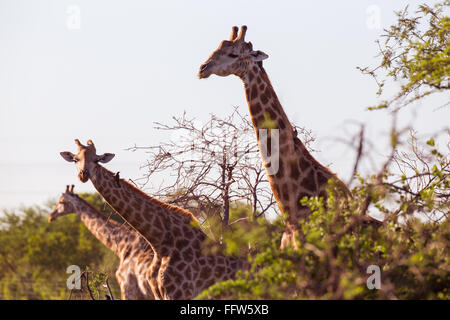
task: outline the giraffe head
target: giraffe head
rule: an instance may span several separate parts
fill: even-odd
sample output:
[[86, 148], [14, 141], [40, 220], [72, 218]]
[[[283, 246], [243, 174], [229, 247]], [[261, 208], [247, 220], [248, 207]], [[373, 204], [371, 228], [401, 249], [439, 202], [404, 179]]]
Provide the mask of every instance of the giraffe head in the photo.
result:
[[238, 35], [238, 28], [234, 26], [229, 40], [222, 41], [219, 46], [201, 66], [198, 74], [199, 78], [208, 78], [211, 74], [215, 74], [219, 76], [227, 76], [232, 74], [243, 77], [252, 66], [259, 63], [268, 57], [268, 55], [261, 51], [254, 51], [251, 42], [245, 42], [246, 26], [242, 26]]
[[50, 222], [55, 221], [58, 217], [77, 212], [76, 211], [73, 202], [74, 197], [77, 197], [77, 195], [73, 193], [74, 184], [70, 188], [68, 184], [65, 191], [61, 196], [58, 201], [53, 208], [53, 209], [49, 216], [48, 221]]
[[88, 181], [91, 173], [94, 168], [100, 163], [106, 163], [113, 159], [115, 155], [110, 153], [106, 153], [102, 155], [96, 155], [96, 149], [91, 139], [87, 141], [87, 146], [82, 145], [78, 139], [74, 139], [78, 149], [77, 155], [67, 151], [59, 153], [65, 160], [69, 162], [75, 162], [78, 172], [78, 177], [80, 181], [84, 183]]

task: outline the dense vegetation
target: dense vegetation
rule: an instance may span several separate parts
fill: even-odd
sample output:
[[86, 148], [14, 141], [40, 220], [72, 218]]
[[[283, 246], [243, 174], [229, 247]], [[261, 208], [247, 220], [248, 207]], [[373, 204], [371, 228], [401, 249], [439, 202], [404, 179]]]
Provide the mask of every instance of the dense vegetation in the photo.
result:
[[[310, 206], [313, 212], [307, 221], [302, 223], [298, 250], [278, 250], [283, 226], [280, 221], [270, 224], [261, 219], [253, 224], [243, 226], [239, 225], [225, 237], [228, 254], [243, 254], [239, 249], [250, 243], [254, 251], [249, 257], [251, 268], [240, 273], [237, 279], [215, 284], [200, 295], [200, 299], [227, 298], [242, 299], [450, 299], [450, 223], [448, 216], [439, 222], [424, 222], [405, 211], [401, 216], [394, 214], [399, 208], [389, 210], [390, 215], [382, 225], [373, 224], [362, 211], [370, 194], [370, 204], [382, 207], [392, 195], [390, 190], [370, 190], [370, 184], [363, 184], [353, 190], [354, 199], [347, 203], [335, 195], [330, 185], [328, 201], [324, 202], [322, 198], [303, 199], [304, 204]], [[372, 273], [368, 268], [371, 264], [377, 266], [381, 269], [381, 290], [370, 290], [366, 284]]]
[[[0, 216], [0, 299], [66, 299], [71, 295], [65, 283], [70, 274], [65, 273], [68, 265], [78, 265], [82, 271], [88, 267], [96, 273], [91, 277], [94, 292], [95, 290], [94, 280], [103, 275], [109, 275], [112, 289], [115, 298], [120, 298], [120, 292], [114, 274], [118, 264], [118, 259], [113, 253], [94, 237], [81, 222], [78, 216], [74, 214], [62, 217], [51, 223], [48, 222], [48, 216], [52, 203], [44, 207], [29, 207], [14, 211], [4, 211]], [[109, 214], [109, 209], [98, 194], [79, 194], [103, 213]], [[71, 297], [73, 298], [82, 296], [78, 294]]]

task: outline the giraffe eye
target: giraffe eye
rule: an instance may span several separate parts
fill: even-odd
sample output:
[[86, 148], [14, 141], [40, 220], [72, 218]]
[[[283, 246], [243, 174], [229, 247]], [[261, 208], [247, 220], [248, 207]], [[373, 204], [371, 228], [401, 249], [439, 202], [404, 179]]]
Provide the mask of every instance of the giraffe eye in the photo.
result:
[[233, 58], [237, 58], [238, 56], [239, 55], [232, 54], [228, 54], [229, 57]]

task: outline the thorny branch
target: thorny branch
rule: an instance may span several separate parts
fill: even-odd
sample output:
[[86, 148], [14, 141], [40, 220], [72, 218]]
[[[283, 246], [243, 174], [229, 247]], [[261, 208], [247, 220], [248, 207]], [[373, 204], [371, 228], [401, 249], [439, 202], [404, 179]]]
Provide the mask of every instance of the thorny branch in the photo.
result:
[[[251, 210], [253, 218], [264, 217], [268, 214], [278, 214], [276, 203], [268, 182], [255, 137], [255, 133], [249, 117], [240, 114], [236, 106], [229, 116], [221, 118], [211, 114], [209, 119], [202, 124], [194, 119], [188, 118], [185, 113], [180, 117], [173, 117], [174, 124], [156, 123], [155, 129], [170, 133], [170, 139], [154, 146], [134, 146], [128, 150], [133, 151], [142, 150], [148, 154], [148, 159], [142, 167], [147, 171], [140, 179], [134, 180], [142, 187], [148, 186], [151, 180], [159, 174], [164, 177], [164, 181], [151, 193], [170, 203], [180, 206], [193, 212], [204, 226], [208, 226], [210, 219], [219, 219], [225, 225], [229, 225], [230, 211], [236, 203], [246, 204]], [[300, 128], [296, 128], [299, 135], [307, 146], [314, 139], [310, 132]]]

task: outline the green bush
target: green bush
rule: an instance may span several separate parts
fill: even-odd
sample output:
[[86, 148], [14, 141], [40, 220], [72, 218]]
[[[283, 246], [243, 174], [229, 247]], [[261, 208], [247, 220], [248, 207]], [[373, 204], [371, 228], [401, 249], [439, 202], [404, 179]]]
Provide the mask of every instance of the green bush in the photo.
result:
[[[199, 295], [197, 299], [371, 299], [448, 299], [450, 284], [450, 222], [447, 218], [440, 222], [424, 222], [414, 216], [401, 218], [397, 215], [388, 219], [382, 224], [375, 223], [360, 211], [367, 198], [369, 185], [362, 184], [353, 190], [354, 199], [347, 201], [335, 196], [333, 184], [329, 186], [327, 202], [322, 198], [302, 199], [303, 203], [313, 210], [307, 221], [301, 222], [301, 233], [298, 240], [299, 249], [279, 250], [280, 238], [283, 231], [283, 225], [280, 221], [270, 224], [261, 220], [252, 227], [253, 232], [246, 230], [228, 233], [225, 242], [228, 249], [242, 247], [242, 233], [248, 234], [246, 239], [257, 245], [256, 253], [247, 256], [251, 265], [248, 270], [240, 272], [235, 279], [215, 284]], [[381, 290], [369, 290], [366, 283], [371, 274], [366, 272], [369, 265], [378, 265], [381, 270]], [[382, 199], [378, 196], [371, 201], [378, 204]]]
[[[65, 282], [69, 276], [66, 272], [68, 265], [77, 265], [83, 270], [88, 267], [96, 272], [108, 274], [115, 298], [120, 298], [120, 291], [115, 280], [115, 271], [118, 265], [118, 258], [98, 240], [94, 237], [75, 214], [62, 217], [51, 223], [48, 222], [48, 208], [33, 206], [14, 211], [4, 211], [0, 216], [0, 299], [66, 299], [70, 296]], [[82, 194], [84, 198], [98, 209], [105, 211], [109, 210], [98, 194]]]

